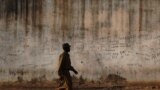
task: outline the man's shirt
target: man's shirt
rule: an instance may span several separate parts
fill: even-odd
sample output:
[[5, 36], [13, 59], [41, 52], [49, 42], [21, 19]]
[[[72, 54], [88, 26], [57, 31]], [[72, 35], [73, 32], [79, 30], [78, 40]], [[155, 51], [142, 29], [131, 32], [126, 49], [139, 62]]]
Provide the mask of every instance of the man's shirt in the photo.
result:
[[59, 68], [58, 73], [60, 74], [64, 74], [65, 71], [68, 71], [72, 69], [71, 63], [70, 56], [67, 52], [62, 53], [59, 57]]

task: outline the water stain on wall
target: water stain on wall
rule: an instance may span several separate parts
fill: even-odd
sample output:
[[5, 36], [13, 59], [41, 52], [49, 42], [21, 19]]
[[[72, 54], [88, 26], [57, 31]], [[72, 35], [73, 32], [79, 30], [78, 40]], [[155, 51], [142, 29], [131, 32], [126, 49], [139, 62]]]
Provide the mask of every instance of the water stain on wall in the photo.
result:
[[[43, 32], [42, 28], [43, 10], [42, 6], [43, 4], [43, 0], [22, 0], [24, 1], [20, 0], [1, 0], [0, 2], [1, 4], [0, 9], [1, 7], [0, 11], [1, 9], [1, 14], [0, 18], [3, 19], [1, 18], [6, 18], [6, 27], [8, 27], [8, 26], [12, 21], [16, 21], [16, 25], [17, 27], [17, 22], [20, 21], [24, 22], [25, 24], [26, 31], [25, 29], [26, 37], [30, 31], [31, 32], [28, 28], [29, 25], [32, 25], [33, 29], [33, 31], [32, 29], [33, 34], [37, 32], [36, 30], [38, 30], [39, 34], [38, 34], [40, 38]], [[15, 32], [16, 34], [16, 29]]]

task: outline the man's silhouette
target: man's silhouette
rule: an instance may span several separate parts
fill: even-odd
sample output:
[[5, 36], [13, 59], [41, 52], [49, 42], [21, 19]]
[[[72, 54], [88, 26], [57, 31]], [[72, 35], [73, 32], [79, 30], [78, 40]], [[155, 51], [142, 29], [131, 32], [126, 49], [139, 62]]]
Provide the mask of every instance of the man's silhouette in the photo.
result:
[[61, 82], [60, 86], [63, 86], [65, 83], [68, 88], [68, 90], [72, 90], [72, 79], [69, 71], [71, 70], [72, 71], [76, 74], [78, 74], [78, 72], [71, 66], [71, 62], [69, 54], [70, 50], [70, 45], [68, 43], [64, 43], [63, 46], [62, 44], [64, 52], [60, 55], [59, 60], [59, 64], [58, 75], [60, 76], [60, 80]]

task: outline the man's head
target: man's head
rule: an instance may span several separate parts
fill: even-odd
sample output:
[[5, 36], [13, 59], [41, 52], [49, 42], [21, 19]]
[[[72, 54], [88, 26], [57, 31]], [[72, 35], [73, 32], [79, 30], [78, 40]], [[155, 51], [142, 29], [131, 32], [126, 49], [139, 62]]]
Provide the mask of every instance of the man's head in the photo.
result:
[[62, 46], [64, 51], [66, 52], [70, 52], [70, 47], [71, 47], [68, 43], [64, 43]]

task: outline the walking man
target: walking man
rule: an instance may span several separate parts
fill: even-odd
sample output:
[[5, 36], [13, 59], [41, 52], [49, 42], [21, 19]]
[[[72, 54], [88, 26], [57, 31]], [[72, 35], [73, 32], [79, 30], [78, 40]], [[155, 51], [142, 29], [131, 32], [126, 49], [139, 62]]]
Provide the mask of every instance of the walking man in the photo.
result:
[[71, 65], [70, 54], [69, 56], [70, 48], [71, 47], [68, 43], [64, 43], [62, 46], [64, 51], [59, 57], [59, 65], [58, 74], [60, 78], [60, 87], [66, 85], [68, 89], [69, 90], [73, 90], [72, 87], [72, 79], [69, 71], [73, 71], [75, 74], [79, 74], [78, 73]]

